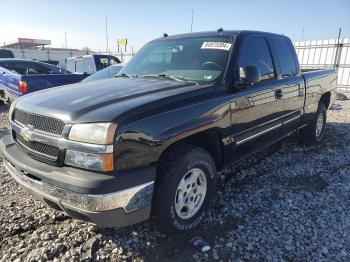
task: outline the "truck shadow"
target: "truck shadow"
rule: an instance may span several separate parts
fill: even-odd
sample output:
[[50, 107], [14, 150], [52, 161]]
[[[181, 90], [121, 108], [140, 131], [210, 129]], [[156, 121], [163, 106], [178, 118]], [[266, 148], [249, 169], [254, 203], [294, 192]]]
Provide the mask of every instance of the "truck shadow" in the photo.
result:
[[[105, 248], [101, 242], [110, 241], [116, 246], [122, 247], [126, 255], [126, 259], [132, 260], [136, 258], [145, 261], [187, 261], [204, 256], [210, 261], [215, 259], [212, 250], [204, 254], [193, 247], [189, 242], [192, 237], [197, 236], [203, 237], [215, 251], [223, 261], [227, 261], [233, 254], [233, 250], [226, 246], [227, 233], [235, 230], [239, 227], [244, 226], [246, 220], [250, 220], [260, 216], [265, 210], [255, 207], [233, 215], [227, 211], [228, 205], [233, 198], [242, 199], [248, 190], [261, 191], [261, 182], [271, 180], [276, 182], [268, 194], [263, 195], [269, 203], [287, 201], [280, 193], [278, 187], [282, 186], [294, 194], [301, 194], [304, 190], [316, 193], [325, 189], [329, 185], [319, 175], [309, 176], [304, 174], [293, 177], [283, 177], [276, 176], [260, 167], [268, 164], [271, 158], [277, 158], [286, 153], [297, 155], [302, 158], [306, 154], [323, 154], [331, 158], [334, 151], [345, 150], [350, 140], [350, 124], [329, 122], [326, 129], [327, 134], [322, 144], [308, 147], [299, 144], [297, 133], [283, 141], [281, 147], [276, 147], [247, 160], [233, 170], [234, 174], [219, 184], [217, 196], [214, 200], [208, 217], [196, 231], [190, 234], [174, 237], [168, 237], [161, 234], [153, 223], [148, 221], [122, 229], [97, 230], [96, 232], [102, 235], [102, 240], [94, 254], [95, 258], [99, 251]], [[297, 164], [297, 159], [295, 163], [290, 163], [289, 169], [293, 170]], [[250, 168], [257, 166], [258, 171], [250, 173]], [[242, 177], [237, 177], [236, 174], [247, 173]], [[328, 169], [326, 162], [322, 168]], [[219, 243], [220, 247], [214, 245]]]
[[[193, 259], [193, 254], [200, 251], [192, 246], [189, 242], [193, 237], [200, 236], [211, 245], [221, 233], [237, 228], [237, 226], [245, 222], [242, 218], [229, 217], [227, 216], [222, 219], [222, 223], [203, 223], [195, 232], [185, 235], [169, 237], [161, 234], [153, 223], [149, 221], [138, 223], [140, 224], [120, 229], [98, 229], [97, 233], [101, 234], [102, 238], [98, 246], [95, 250], [93, 261], [97, 258], [98, 249], [103, 249], [103, 245], [100, 244], [105, 241], [111, 241], [117, 246], [122, 247], [125, 253], [124, 259], [134, 260], [136, 257], [142, 261], [188, 261]], [[223, 251], [220, 252], [220, 258], [230, 258], [230, 253], [227, 249], [227, 252]], [[213, 254], [209, 251], [206, 255], [211, 261], [213, 258]], [[137, 250], [135, 254], [133, 249]]]

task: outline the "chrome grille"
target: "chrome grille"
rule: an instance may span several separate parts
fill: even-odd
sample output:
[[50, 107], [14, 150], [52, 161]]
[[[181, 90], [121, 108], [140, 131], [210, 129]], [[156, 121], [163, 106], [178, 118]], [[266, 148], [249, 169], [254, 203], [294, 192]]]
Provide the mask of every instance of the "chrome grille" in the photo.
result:
[[49, 145], [34, 141], [26, 141], [20, 134], [16, 133], [15, 137], [18, 142], [26, 149], [34, 153], [38, 153], [39, 155], [43, 155], [47, 157], [57, 159], [59, 155], [59, 148], [54, 146]]
[[50, 133], [52, 134], [61, 135], [64, 128], [64, 122], [58, 119], [53, 118], [45, 116], [35, 114], [24, 111], [19, 109], [15, 109], [13, 113], [13, 120], [20, 124], [25, 125], [31, 125], [35, 129]]

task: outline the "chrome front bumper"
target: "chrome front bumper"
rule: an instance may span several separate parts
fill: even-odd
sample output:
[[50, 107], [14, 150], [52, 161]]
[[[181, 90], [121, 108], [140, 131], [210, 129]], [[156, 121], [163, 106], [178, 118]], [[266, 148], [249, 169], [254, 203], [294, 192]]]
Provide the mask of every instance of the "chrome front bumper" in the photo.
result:
[[153, 181], [113, 193], [103, 194], [81, 194], [66, 190], [32, 178], [31, 179], [30, 175], [23, 171], [17, 170], [15, 166], [5, 159], [4, 160], [4, 164], [5, 168], [12, 176], [16, 181], [40, 199], [47, 199], [56, 203], [64, 210], [66, 207], [88, 212], [95, 212], [112, 210], [120, 208], [124, 209], [125, 213], [130, 213], [143, 208], [147, 207], [151, 205], [154, 183]]
[[150, 166], [138, 169], [123, 171], [118, 171], [111, 173], [99, 173], [66, 166], [60, 167], [45, 163], [32, 158], [20, 147], [16, 144], [11, 135], [6, 135], [0, 141], [0, 148], [5, 168], [18, 183], [25, 189], [52, 208], [65, 213], [74, 218], [92, 223], [100, 227], [122, 227], [134, 224], [148, 219], [150, 215], [155, 176], [156, 171], [154, 166]]

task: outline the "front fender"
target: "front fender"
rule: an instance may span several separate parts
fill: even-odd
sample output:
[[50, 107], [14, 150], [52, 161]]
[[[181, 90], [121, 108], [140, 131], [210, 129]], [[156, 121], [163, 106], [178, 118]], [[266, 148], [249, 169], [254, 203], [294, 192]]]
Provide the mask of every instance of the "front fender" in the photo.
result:
[[218, 130], [220, 136], [229, 132], [230, 124], [230, 106], [228, 96], [225, 96], [196, 104], [185, 106], [174, 110], [161, 113], [146, 118], [119, 129], [117, 133], [115, 150], [116, 154], [116, 167], [119, 169], [126, 169], [146, 166], [151, 164], [157, 162], [162, 153], [170, 146], [183, 140], [193, 135], [212, 129]]

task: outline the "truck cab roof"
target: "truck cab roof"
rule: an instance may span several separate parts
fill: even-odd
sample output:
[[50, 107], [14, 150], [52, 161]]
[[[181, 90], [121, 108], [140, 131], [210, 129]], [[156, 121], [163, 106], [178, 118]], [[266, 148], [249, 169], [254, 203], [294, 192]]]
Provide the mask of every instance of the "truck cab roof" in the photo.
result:
[[257, 35], [269, 37], [286, 37], [286, 36], [279, 34], [267, 32], [260, 31], [246, 30], [229, 30], [219, 29], [216, 31], [207, 31], [190, 33], [171, 35], [169, 35], [165, 37], [161, 37], [154, 40], [152, 41], [155, 41], [163, 39], [175, 39], [179, 38], [196, 37], [201, 37], [216, 36], [221, 35], [226, 36], [230, 36], [235, 37], [239, 35]]

